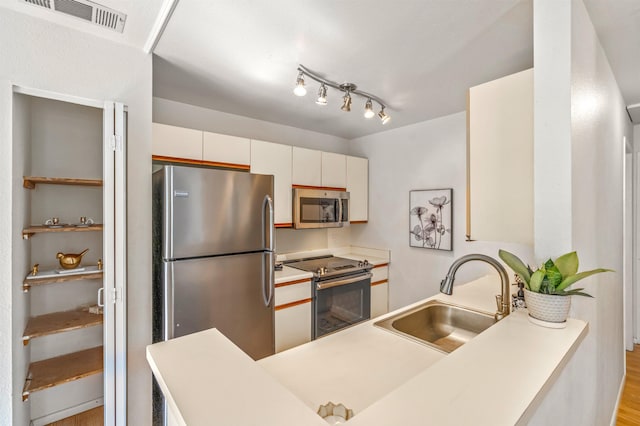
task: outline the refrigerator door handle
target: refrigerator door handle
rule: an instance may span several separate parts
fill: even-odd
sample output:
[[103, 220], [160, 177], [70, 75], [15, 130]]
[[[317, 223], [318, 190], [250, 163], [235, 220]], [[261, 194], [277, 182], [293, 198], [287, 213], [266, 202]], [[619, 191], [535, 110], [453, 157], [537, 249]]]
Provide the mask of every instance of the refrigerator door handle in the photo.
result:
[[[273, 201], [270, 195], [266, 194], [263, 200], [263, 213], [262, 217], [263, 233], [263, 243], [266, 249], [267, 250], [274, 251], [274, 212]], [[265, 211], [268, 211], [268, 224], [265, 223]], [[267, 235], [267, 226], [268, 228], [268, 238]]]
[[274, 293], [274, 274], [275, 274], [273, 257], [275, 253], [267, 251], [263, 255], [263, 263], [262, 268], [263, 272], [262, 281], [262, 293], [264, 305], [267, 307], [269, 307], [272, 301]]
[[174, 304], [173, 300], [174, 292], [174, 262], [164, 262], [164, 273], [165, 277], [164, 281], [163, 300], [164, 307], [163, 308], [164, 315], [163, 322], [163, 334], [164, 340], [168, 340], [174, 338]]

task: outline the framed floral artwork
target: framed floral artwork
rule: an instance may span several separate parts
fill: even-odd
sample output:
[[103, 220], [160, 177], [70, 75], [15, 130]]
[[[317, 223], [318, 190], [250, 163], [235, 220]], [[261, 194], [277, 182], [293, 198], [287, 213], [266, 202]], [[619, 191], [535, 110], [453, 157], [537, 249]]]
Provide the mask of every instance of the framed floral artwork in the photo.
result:
[[410, 247], [416, 247], [450, 251], [453, 249], [452, 230], [452, 195], [453, 189], [447, 189], [419, 190], [410, 190], [410, 204], [409, 221]]

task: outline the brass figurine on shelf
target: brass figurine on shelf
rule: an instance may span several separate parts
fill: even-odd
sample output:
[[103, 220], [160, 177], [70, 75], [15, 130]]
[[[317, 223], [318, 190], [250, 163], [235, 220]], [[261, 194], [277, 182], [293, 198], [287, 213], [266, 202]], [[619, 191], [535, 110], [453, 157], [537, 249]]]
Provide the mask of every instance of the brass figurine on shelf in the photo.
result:
[[98, 259], [98, 261], [97, 266], [98, 270], [102, 270], [103, 268], [103, 264], [102, 259]]
[[39, 264], [36, 263], [32, 268], [31, 273], [32, 276], [36, 276], [38, 274]]
[[90, 249], [86, 249], [78, 254], [64, 254], [60, 252], [56, 253], [56, 257], [59, 261], [60, 265], [63, 269], [73, 269], [77, 268], [80, 264], [83, 255], [87, 253]]

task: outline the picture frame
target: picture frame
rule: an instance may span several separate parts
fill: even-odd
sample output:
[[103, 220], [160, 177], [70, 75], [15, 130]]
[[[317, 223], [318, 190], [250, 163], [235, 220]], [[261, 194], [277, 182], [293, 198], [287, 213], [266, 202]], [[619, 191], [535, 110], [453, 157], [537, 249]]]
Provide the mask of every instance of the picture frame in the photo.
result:
[[410, 247], [449, 251], [453, 251], [453, 235], [452, 231], [453, 219], [453, 188], [439, 189], [409, 190], [409, 243]]

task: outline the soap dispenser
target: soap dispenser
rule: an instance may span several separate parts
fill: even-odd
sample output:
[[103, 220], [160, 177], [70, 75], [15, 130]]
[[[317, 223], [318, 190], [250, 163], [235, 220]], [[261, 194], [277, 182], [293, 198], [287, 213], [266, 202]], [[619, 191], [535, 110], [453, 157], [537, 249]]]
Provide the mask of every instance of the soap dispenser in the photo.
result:
[[518, 289], [517, 293], [512, 295], [512, 307], [515, 309], [522, 308], [526, 308], [524, 297], [525, 296], [524, 292], [524, 288], [525, 284], [520, 277], [516, 273], [515, 278], [516, 283], [512, 285], [517, 285]]

